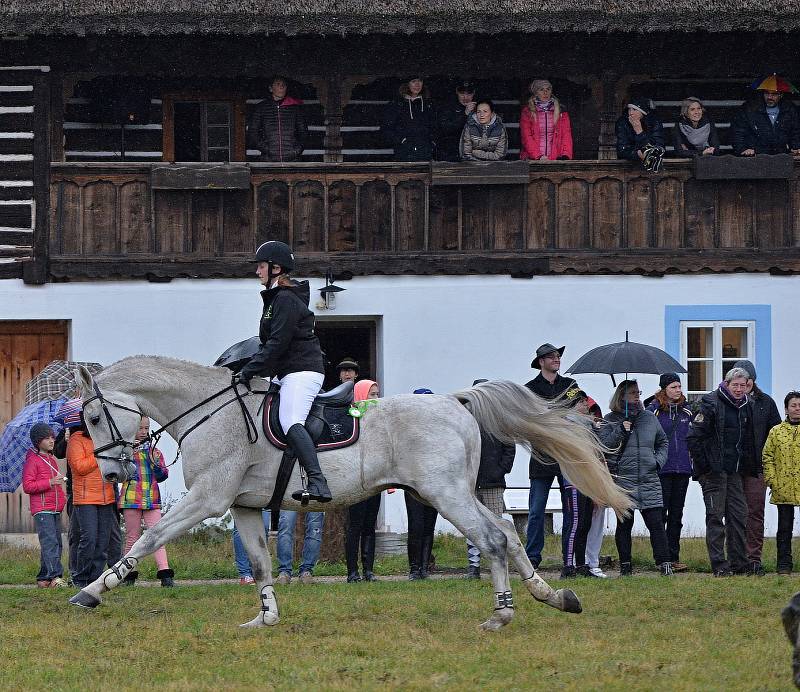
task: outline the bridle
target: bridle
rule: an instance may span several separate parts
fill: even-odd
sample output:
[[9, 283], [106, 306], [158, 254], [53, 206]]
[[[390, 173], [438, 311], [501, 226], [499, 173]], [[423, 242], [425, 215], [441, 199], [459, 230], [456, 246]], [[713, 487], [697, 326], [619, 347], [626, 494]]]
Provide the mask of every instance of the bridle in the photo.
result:
[[[258, 430], [239, 390], [238, 385], [232, 383], [175, 417], [158, 429], [148, 435], [151, 448], [155, 449], [161, 437], [167, 428], [196, 410], [233, 389], [234, 396], [220, 405], [191, 426], [177, 440], [178, 450], [174, 460], [168, 466], [174, 465], [180, 457], [181, 452], [180, 447], [184, 438], [222, 409], [235, 401], [239, 402], [245, 422], [249, 444], [255, 444], [258, 440]], [[82, 403], [84, 407], [95, 400], [99, 401], [112, 438], [111, 442], [95, 449], [94, 453], [95, 459], [104, 459], [124, 463], [131, 460], [124, 450], [138, 446], [142, 441], [129, 441], [124, 439], [108, 407], [137, 414], [141, 419], [143, 415], [139, 410], [131, 408], [110, 400], [105, 397], [97, 384], [92, 383], [96, 395]], [[103, 455], [102, 453], [115, 448], [122, 448], [118, 456]]]

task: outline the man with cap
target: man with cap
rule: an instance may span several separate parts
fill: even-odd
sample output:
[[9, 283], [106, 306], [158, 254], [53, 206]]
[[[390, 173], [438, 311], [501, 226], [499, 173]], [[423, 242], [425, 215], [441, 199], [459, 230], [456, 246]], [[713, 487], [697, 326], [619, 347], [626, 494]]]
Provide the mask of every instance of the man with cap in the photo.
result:
[[800, 154], [800, 113], [794, 104], [779, 91], [759, 88], [757, 98], [744, 103], [735, 115], [731, 124], [733, 147], [734, 154], [740, 156], [753, 156], [757, 154], [768, 154], [772, 155], [790, 153], [794, 155]]
[[[527, 529], [526, 553], [536, 569], [542, 560], [541, 554], [544, 544], [545, 507], [554, 478], [558, 478], [563, 496], [564, 484], [557, 462], [545, 463], [532, 454], [529, 465], [530, 490], [529, 499], [529, 515]], [[559, 372], [561, 360], [565, 347], [557, 347], [550, 343], [545, 343], [537, 349], [531, 367], [541, 372], [524, 386], [545, 400], [554, 401], [561, 399], [570, 388], [579, 388], [574, 379], [561, 376]], [[563, 502], [563, 524], [571, 526], [572, 518], [568, 510], [568, 504]]]
[[350, 357], [345, 357], [342, 361], [338, 363], [336, 367], [338, 371], [340, 382], [343, 383], [350, 381], [355, 382], [359, 376], [360, 368], [358, 362], [354, 359]]
[[443, 161], [460, 161], [459, 144], [463, 130], [470, 115], [475, 112], [476, 106], [474, 84], [468, 80], [463, 80], [456, 85], [455, 93], [456, 99], [440, 110], [438, 122], [437, 159]]
[[749, 566], [749, 573], [756, 576], [763, 576], [764, 570], [761, 562], [764, 537], [764, 517], [766, 498], [766, 489], [763, 466], [763, 449], [771, 429], [783, 421], [777, 406], [771, 397], [760, 389], [756, 383], [756, 369], [750, 360], [738, 360], [733, 367], [745, 370], [749, 375], [746, 385], [746, 391], [752, 406], [752, 418], [755, 452], [751, 463], [740, 470], [747, 507], [746, 534], [746, 549]]

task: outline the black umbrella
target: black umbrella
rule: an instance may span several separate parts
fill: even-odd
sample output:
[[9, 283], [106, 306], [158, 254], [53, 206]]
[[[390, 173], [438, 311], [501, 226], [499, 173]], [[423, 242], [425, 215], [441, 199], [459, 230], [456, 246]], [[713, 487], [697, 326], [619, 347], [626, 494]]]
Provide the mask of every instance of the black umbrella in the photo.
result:
[[571, 374], [598, 373], [609, 374], [615, 386], [614, 373], [629, 373], [652, 374], [661, 374], [670, 372], [683, 373], [687, 372], [685, 368], [671, 356], [662, 350], [652, 346], [629, 341], [627, 331], [625, 341], [597, 347], [591, 350], [582, 356], [569, 368], [565, 372]]
[[227, 367], [235, 373], [240, 371], [245, 364], [258, 352], [261, 345], [260, 340], [258, 336], [254, 336], [235, 344], [231, 346], [220, 355], [214, 363], [214, 366]]

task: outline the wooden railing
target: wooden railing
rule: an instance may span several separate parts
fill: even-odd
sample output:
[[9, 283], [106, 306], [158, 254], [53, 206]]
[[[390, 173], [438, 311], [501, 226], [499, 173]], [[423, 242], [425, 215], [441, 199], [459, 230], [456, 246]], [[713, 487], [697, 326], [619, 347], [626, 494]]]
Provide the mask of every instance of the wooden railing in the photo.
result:
[[478, 166], [381, 163], [205, 165], [201, 169], [161, 164], [54, 163], [51, 170], [50, 275], [56, 278], [105, 277], [146, 277], [156, 280], [180, 276], [225, 277], [250, 275], [252, 249], [268, 238], [286, 241], [295, 248], [304, 274], [322, 273], [331, 265], [338, 274], [504, 273], [522, 277], [543, 273], [645, 273], [740, 270], [790, 272], [800, 269], [800, 185], [796, 177], [780, 180], [697, 180], [690, 161], [668, 161], [662, 173], [652, 175], [625, 161], [559, 161]]

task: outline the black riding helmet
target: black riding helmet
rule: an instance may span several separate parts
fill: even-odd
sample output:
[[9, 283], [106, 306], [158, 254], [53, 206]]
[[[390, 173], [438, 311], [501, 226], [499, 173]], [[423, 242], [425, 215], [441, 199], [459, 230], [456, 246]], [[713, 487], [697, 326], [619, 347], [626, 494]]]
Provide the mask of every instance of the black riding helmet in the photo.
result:
[[258, 247], [254, 260], [256, 262], [265, 262], [279, 265], [285, 273], [293, 270], [295, 266], [294, 256], [290, 247], [286, 244], [280, 241], [267, 241]]

